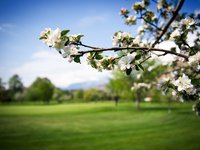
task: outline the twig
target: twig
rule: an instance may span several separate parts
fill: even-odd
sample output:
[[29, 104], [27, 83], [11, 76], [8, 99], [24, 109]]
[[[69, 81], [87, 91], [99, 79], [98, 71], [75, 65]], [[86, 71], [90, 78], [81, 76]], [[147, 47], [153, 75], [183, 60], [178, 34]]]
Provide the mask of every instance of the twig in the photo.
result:
[[88, 48], [95, 49], [99, 49], [101, 48], [97, 47], [86, 45], [80, 42], [76, 42], [78, 43], [71, 43], [73, 44], [81, 46]]
[[167, 55], [167, 53], [166, 52], [162, 54], [157, 54], [153, 52], [152, 51], [153, 54], [159, 57]]
[[142, 19], [149, 24], [156, 28], [157, 30], [161, 31], [163, 30], [156, 25], [151, 22], [150, 22], [143, 17], [140, 18]]
[[150, 56], [148, 56], [148, 57], [141, 61], [140, 64], [144, 63], [146, 61], [152, 57]]
[[172, 54], [177, 56], [185, 58], [187, 60], [188, 60], [188, 56], [182, 54], [167, 50], [163, 49], [155, 48], [139, 47], [113, 47], [109, 48], [103, 48], [93, 49], [85, 51], [78, 51], [79, 54], [78, 55], [82, 56], [87, 53], [93, 52], [97, 52], [110, 51], [114, 51], [129, 50], [134, 50], [145, 51], [149, 52], [150, 51], [155, 51], [164, 52], [168, 54]]
[[179, 3], [176, 8], [172, 16], [165, 26], [161, 33], [160, 34], [156, 39], [156, 40], [152, 45], [152, 47], [155, 47], [156, 44], [159, 43], [159, 42], [162, 37], [167, 31], [169, 27], [174, 20], [178, 14], [178, 13], [180, 10], [184, 2], [184, 0], [180, 0]]

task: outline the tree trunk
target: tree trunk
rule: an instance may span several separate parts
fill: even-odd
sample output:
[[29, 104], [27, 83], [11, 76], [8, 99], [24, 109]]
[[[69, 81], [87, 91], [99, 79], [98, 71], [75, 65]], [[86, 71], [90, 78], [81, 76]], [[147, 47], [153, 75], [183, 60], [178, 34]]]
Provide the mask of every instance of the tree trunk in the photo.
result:
[[140, 100], [138, 99], [137, 98], [135, 102], [136, 110], [139, 110], [140, 108]]
[[118, 106], [119, 96], [114, 96], [115, 106], [117, 107]]
[[169, 98], [168, 103], [168, 113], [171, 113], [171, 100]]
[[140, 108], [140, 97], [138, 91], [136, 91], [135, 102], [136, 111], [137, 110], [141, 109]]

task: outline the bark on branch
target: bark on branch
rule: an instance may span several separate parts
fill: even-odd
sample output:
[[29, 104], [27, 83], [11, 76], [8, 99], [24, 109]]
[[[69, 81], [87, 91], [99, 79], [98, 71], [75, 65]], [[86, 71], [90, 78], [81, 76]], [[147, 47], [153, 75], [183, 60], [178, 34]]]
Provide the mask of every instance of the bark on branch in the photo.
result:
[[188, 56], [182, 54], [167, 50], [163, 49], [155, 48], [150, 48], [150, 49], [146, 47], [112, 47], [110, 48], [99, 48], [83, 51], [78, 51], [79, 55], [82, 56], [87, 53], [94, 52], [98, 52], [111, 51], [115, 51], [130, 50], [137, 50], [147, 52], [153, 51], [157, 52], [155, 51], [159, 52], [163, 52], [167, 54], [172, 54], [177, 56], [182, 57], [187, 60], [188, 60]]

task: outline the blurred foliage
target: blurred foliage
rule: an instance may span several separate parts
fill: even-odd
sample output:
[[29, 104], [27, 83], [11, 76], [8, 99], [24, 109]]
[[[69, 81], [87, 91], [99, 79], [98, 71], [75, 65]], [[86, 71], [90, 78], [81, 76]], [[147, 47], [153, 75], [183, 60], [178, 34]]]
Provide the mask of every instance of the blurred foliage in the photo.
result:
[[86, 101], [96, 101], [107, 100], [111, 98], [109, 96], [105, 91], [99, 90], [92, 88], [93, 89], [88, 89], [84, 91], [83, 99]]
[[52, 98], [54, 91], [54, 86], [49, 79], [45, 78], [37, 78], [27, 90], [25, 94], [26, 99], [33, 101], [36, 101], [41, 100], [45, 103], [49, 103], [49, 102]]
[[[166, 70], [168, 66], [164, 66], [157, 60], [155, 61], [149, 61], [144, 64], [143, 63], [144, 71], [132, 71], [132, 73], [128, 76], [124, 73], [122, 72], [118, 69], [114, 70], [112, 75], [113, 75], [108, 84], [107, 87], [112, 94], [120, 97], [120, 99], [127, 99], [135, 101], [137, 100], [140, 101], [144, 101], [145, 97], [150, 97], [154, 103], [155, 102], [166, 101], [169, 97], [169, 95], [167, 95], [159, 90], [155, 81], [159, 79], [157, 78], [162, 75]], [[131, 90], [134, 84], [138, 84], [139, 83], [143, 83], [151, 85], [151, 89], [143, 88], [136, 89]], [[147, 66], [152, 66], [147, 68]]]
[[9, 79], [8, 83], [9, 89], [15, 93], [20, 92], [22, 92], [24, 88], [23, 84], [20, 77], [18, 77], [20, 76], [16, 74], [14, 75]]

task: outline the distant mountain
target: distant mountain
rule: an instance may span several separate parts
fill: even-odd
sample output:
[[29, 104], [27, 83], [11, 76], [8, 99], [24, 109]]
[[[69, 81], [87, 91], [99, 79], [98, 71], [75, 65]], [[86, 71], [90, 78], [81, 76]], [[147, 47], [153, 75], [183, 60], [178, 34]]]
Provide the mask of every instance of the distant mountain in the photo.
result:
[[65, 88], [63, 89], [66, 90], [75, 90], [82, 89], [97, 88], [101, 88], [106, 84], [108, 83], [108, 79], [104, 80], [106, 79], [98, 81], [89, 81], [85, 82], [77, 83], [72, 84]]

